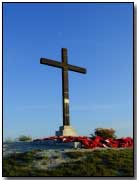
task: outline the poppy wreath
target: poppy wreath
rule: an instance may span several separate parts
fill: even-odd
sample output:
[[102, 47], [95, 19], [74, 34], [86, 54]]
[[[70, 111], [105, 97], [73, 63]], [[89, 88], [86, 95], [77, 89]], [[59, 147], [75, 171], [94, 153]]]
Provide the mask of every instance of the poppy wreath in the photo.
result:
[[123, 138], [117, 139], [107, 138], [103, 138], [99, 136], [93, 137], [95, 138], [91, 138], [84, 136], [77, 136], [79, 137], [73, 136], [52, 136], [50, 137], [49, 137], [41, 139], [37, 139], [33, 140], [35, 142], [51, 140], [58, 142], [64, 143], [73, 142], [80, 142], [83, 148], [90, 149], [98, 147], [106, 148], [110, 147], [111, 148], [120, 148], [133, 147], [133, 139], [130, 137]]

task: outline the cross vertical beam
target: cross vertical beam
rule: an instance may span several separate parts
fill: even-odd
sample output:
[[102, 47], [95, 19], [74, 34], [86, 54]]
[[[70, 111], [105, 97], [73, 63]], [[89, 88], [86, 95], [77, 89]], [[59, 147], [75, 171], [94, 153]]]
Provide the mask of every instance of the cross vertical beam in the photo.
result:
[[69, 88], [68, 75], [68, 71], [67, 62], [68, 64], [67, 60], [68, 60], [67, 54], [67, 50], [66, 48], [62, 48], [62, 62], [63, 66], [62, 71], [62, 99], [63, 103], [62, 101], [63, 105], [63, 125], [70, 125], [69, 112]]

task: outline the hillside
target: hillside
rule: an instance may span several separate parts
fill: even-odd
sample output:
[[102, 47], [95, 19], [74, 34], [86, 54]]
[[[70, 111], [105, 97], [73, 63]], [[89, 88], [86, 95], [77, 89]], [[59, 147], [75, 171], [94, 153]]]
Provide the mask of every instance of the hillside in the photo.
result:
[[74, 150], [76, 149], [56, 150], [33, 150], [28, 152], [20, 153], [13, 153], [3, 158], [3, 176], [133, 176], [133, 148], [121, 148], [117, 149], [105, 148], [107, 149], [99, 148], [95, 149], [80, 149]]

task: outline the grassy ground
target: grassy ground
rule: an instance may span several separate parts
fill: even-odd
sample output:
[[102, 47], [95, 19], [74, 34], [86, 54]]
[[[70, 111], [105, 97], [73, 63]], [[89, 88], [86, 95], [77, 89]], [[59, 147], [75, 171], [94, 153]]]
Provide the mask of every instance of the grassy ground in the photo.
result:
[[34, 150], [29, 152], [23, 153], [15, 153], [3, 158], [3, 176], [133, 176], [133, 149], [124, 148], [126, 149], [101, 149], [93, 150], [72, 150], [64, 151], [56, 150], [52, 151], [42, 150]]

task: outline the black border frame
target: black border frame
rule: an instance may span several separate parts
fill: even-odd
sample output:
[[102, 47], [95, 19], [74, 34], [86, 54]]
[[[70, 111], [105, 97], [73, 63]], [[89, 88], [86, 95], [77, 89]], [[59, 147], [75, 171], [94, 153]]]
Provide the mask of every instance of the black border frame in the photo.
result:
[[135, 45], [135, 39], [134, 41], [135, 34], [134, 27], [135, 29], [134, 23], [135, 25], [135, 14], [134, 7], [135, 9], [134, 2], [6, 2], [2, 2], [2, 149], [3, 147], [3, 17], [4, 19], [3, 12], [4, 7], [3, 9], [4, 4], [20, 4], [18, 3], [27, 4], [39, 4], [37, 3], [41, 4], [43, 3], [43, 4], [47, 3], [50, 4], [57, 3], [55, 4], [66, 3], [64, 4], [69, 3], [67, 4], [74, 3], [72, 4], [77, 3], [78, 5], [78, 3], [82, 4], [86, 3], [92, 4], [90, 3], [95, 4], [95, 3], [98, 4], [111, 4], [109, 3], [118, 4], [132, 4], [133, 6], [133, 10], [132, 14], [133, 18], [133, 37], [132, 35], [133, 41], [133, 64], [132, 68], [133, 72], [133, 91], [133, 140], [134, 144], [133, 149], [133, 176], [3, 176], [3, 149], [2, 152], [2, 177], [13, 178], [13, 177], [18, 178], [18, 177], [23, 178], [23, 177], [36, 178], [36, 177], [41, 178], [54, 178], [52, 177], [61, 178], [59, 177], [63, 178], [68, 177], [73, 178], [73, 177], [77, 178], [78, 177], [82, 178], [92, 177], [90, 178], [95, 178], [99, 177], [104, 178], [108, 177], [109, 178], [118, 178], [116, 177], [125, 178], [129, 178], [135, 177], [135, 143], [135, 99], [134, 101], [135, 93], [135, 85], [134, 87], [135, 81], [135, 49], [134, 51]]

